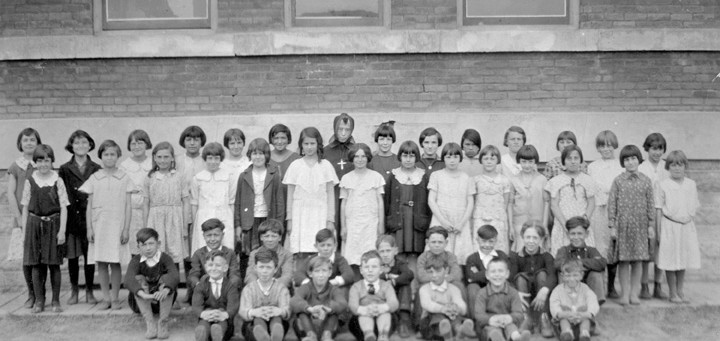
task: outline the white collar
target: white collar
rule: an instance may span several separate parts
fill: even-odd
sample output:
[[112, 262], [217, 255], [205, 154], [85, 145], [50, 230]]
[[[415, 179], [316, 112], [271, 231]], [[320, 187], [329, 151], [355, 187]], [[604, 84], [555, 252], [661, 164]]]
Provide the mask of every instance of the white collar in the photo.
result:
[[216, 280], [211, 278], [209, 278], [209, 282], [214, 284], [218, 284], [218, 285], [222, 286], [223, 281], [224, 277], [220, 277], [222, 278]]
[[376, 294], [380, 288], [380, 279], [375, 280], [377, 281], [371, 282], [366, 281], [368, 280], [363, 280], [363, 281], [365, 285], [366, 289], [368, 289], [370, 284], [371, 284], [374, 286]]
[[480, 249], [478, 249], [478, 253], [481, 259], [489, 258], [491, 259], [494, 257], [498, 257], [498, 254], [496, 250], [492, 250], [489, 254], [485, 255]]
[[53, 186], [57, 181], [59, 177], [57, 172], [53, 171], [51, 171], [51, 175], [47, 178], [40, 178], [39, 176], [39, 172], [33, 172], [32, 177], [38, 186], [41, 187]]
[[33, 168], [35, 168], [35, 164], [32, 160], [28, 160], [26, 159], [22, 156], [20, 156], [15, 162], [22, 170], [26, 170], [28, 165], [32, 165]]
[[171, 177], [175, 175], [177, 171], [175, 169], [171, 169], [167, 174], [164, 174], [159, 171], [155, 171], [153, 174], [154, 178], [159, 179], [163, 179]]
[[448, 289], [448, 283], [446, 279], [441, 285], [437, 285], [432, 282], [430, 282], [430, 286], [432, 290], [437, 291], [443, 293], [447, 291]]
[[150, 266], [153, 266], [158, 263], [159, 263], [160, 259], [161, 253], [160, 251], [156, 251], [155, 255], [153, 257], [149, 258], [143, 255], [140, 259], [140, 263], [145, 262]]
[[[216, 250], [211, 249], [209, 246], [206, 246], [206, 248], [209, 254], [210, 253]], [[221, 251], [222, 247], [221, 245], [217, 250], [217, 251]]]

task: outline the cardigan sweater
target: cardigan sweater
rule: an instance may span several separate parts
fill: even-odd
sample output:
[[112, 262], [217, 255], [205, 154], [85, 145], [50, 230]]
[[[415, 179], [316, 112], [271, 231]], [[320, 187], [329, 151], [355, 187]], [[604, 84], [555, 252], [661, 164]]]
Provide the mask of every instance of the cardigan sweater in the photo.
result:
[[162, 288], [168, 288], [171, 292], [175, 291], [179, 282], [179, 275], [177, 267], [170, 256], [163, 252], [157, 251], [161, 253], [159, 262], [152, 267], [147, 266], [146, 262], [140, 262], [142, 255], [135, 255], [129, 263], [124, 280], [124, 285], [130, 293], [137, 294], [140, 290], [144, 290], [141, 284], [135, 276], [141, 275], [144, 276], [150, 289], [150, 293], [157, 291], [152, 289], [154, 286], [158, 291]]
[[245, 321], [252, 321], [248, 314], [251, 309], [267, 306], [273, 306], [281, 308], [283, 311], [281, 318], [286, 321], [289, 317], [290, 307], [289, 308], [290, 298], [288, 288], [274, 279], [267, 295], [262, 292], [257, 280], [255, 280], [247, 284], [242, 291], [238, 315]]
[[413, 227], [416, 231], [424, 233], [428, 229], [432, 214], [428, 204], [428, 192], [427, 187], [429, 179], [429, 173], [426, 173], [419, 184], [413, 186], [413, 203], [401, 202], [401, 184], [391, 172], [389, 179], [385, 184], [384, 193], [384, 201], [386, 233], [393, 233], [403, 229], [404, 225], [403, 220], [403, 215], [401, 212], [401, 206], [411, 206], [413, 210]]
[[[254, 223], [254, 213], [255, 195], [252, 170], [255, 168], [251, 165], [240, 174], [237, 185], [234, 213], [234, 221], [235, 229], [241, 228], [245, 231], [250, 230]], [[285, 193], [283, 193], [280, 173], [279, 169], [275, 166], [268, 164], [263, 190], [263, 197], [268, 209], [268, 219], [274, 219], [285, 222], [286, 204]]]

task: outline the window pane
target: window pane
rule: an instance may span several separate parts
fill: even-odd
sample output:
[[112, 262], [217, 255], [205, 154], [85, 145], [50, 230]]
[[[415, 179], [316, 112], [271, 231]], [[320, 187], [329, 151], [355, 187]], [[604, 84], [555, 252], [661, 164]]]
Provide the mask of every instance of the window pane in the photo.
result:
[[480, 23], [487, 24], [569, 24], [569, 9], [568, 0], [465, 0], [464, 16], [465, 24], [476, 24]]
[[293, 0], [293, 25], [309, 27], [316, 26], [377, 26], [382, 25], [383, 10], [382, 3], [383, 0]]
[[104, 29], [153, 29], [176, 28], [210, 28], [210, 11], [209, 0], [103, 0], [103, 23]]

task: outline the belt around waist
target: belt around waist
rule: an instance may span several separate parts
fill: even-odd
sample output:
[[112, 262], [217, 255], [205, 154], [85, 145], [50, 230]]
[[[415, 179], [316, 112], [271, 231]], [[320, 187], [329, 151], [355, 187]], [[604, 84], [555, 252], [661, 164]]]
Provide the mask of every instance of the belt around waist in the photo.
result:
[[59, 217], [60, 214], [59, 213], [55, 213], [47, 216], [43, 216], [37, 215], [31, 212], [29, 212], [29, 216], [40, 219], [40, 220], [45, 221], [50, 221], [54, 218]]
[[406, 206], [413, 207], [414, 205], [414, 201], [408, 201], [406, 202], [402, 202], [401, 204]]

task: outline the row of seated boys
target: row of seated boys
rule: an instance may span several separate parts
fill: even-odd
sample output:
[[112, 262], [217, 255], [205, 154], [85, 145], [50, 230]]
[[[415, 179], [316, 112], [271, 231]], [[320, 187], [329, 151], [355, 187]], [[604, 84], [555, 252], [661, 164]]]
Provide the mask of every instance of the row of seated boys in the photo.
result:
[[[542, 227], [529, 224], [522, 232], [533, 228], [540, 239], [526, 244], [524, 252], [508, 255], [494, 249], [497, 231], [487, 224], [477, 231], [478, 252], [469, 256], [465, 266], [460, 266], [455, 255], [445, 250], [448, 235], [445, 229], [433, 226], [426, 233], [428, 249], [418, 257], [416, 271], [412, 271], [398, 253], [391, 235], [380, 236], [376, 249], [363, 254], [360, 270], [363, 280], [354, 281], [355, 275], [345, 259], [336, 253], [334, 233], [324, 228], [316, 236], [317, 257], [295, 264], [292, 255], [279, 244], [284, 227], [279, 221], [268, 220], [259, 227], [263, 246], [252, 252], [243, 284], [235, 252], [221, 245], [224, 227], [218, 219], [210, 219], [201, 226], [208, 247], [197, 250], [192, 257], [193, 268], [187, 278], [192, 295], [192, 309], [200, 318], [195, 334], [197, 340], [220, 340], [232, 335], [235, 314], [243, 321], [242, 333], [247, 340], [282, 340], [292, 317], [295, 333], [303, 340], [332, 340], [341, 322], [347, 322], [350, 331], [359, 340], [387, 340], [396, 327], [403, 338], [410, 336], [414, 313], [417, 330], [427, 339], [447, 339], [453, 336], [498, 340], [529, 340], [533, 319], [542, 321], [543, 336], [553, 336], [548, 321], [532, 314], [550, 312], [563, 340], [574, 339], [572, 325], [580, 326], [580, 339], [588, 339], [592, 320], [604, 298], [602, 280], [605, 262], [596, 249], [584, 246], [584, 233], [589, 225], [586, 219], [578, 217], [568, 220], [571, 244], [560, 250], [556, 259], [539, 247], [544, 236]], [[177, 286], [179, 274], [171, 259], [158, 251], [157, 233], [150, 229], [142, 229], [137, 236], [141, 252], [130, 264], [125, 280], [126, 287], [134, 294], [147, 324], [147, 337], [167, 338], [167, 320], [172, 304], [169, 298]], [[555, 268], [563, 269], [564, 282], [548, 296], [557, 283]], [[413, 312], [411, 283], [414, 278], [418, 285]], [[159, 305], [160, 319], [155, 319], [151, 307], [152, 301]], [[593, 290], [579, 281], [578, 277], [592, 284]]]

